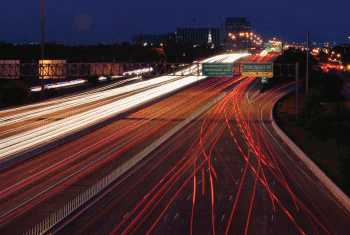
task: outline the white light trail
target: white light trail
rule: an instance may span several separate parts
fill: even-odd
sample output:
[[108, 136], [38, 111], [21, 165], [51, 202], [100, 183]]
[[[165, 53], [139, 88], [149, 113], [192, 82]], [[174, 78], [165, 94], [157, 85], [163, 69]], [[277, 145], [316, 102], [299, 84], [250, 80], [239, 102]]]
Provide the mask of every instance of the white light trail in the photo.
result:
[[[100, 122], [141, 104], [159, 97], [188, 85], [206, 78], [206, 76], [187, 76], [168, 83], [127, 97], [116, 101], [64, 119], [57, 121], [53, 123], [6, 138], [1, 141], [0, 148], [0, 159], [17, 154], [26, 150], [37, 146], [51, 140], [55, 140], [61, 137], [75, 132], [79, 130]], [[34, 110], [11, 116], [14, 122], [50, 113], [78, 105], [129, 92], [141, 88], [158, 84], [167, 81], [173, 80], [175, 76], [163, 76], [154, 79], [122, 87], [96, 93], [89, 94], [85, 96], [59, 104]], [[203, 61], [202, 62], [220, 61], [227, 62], [232, 62], [248, 54], [237, 54], [217, 56]], [[4, 121], [0, 125], [4, 125], [12, 121], [5, 122]], [[185, 69], [187, 73], [189, 69]]]

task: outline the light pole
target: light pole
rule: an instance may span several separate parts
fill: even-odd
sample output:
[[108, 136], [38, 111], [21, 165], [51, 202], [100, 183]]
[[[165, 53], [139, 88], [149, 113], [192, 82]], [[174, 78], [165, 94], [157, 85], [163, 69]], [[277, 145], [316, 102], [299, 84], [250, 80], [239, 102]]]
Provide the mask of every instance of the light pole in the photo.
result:
[[307, 56], [306, 69], [306, 95], [308, 92], [308, 78], [309, 72], [308, 74], [309, 66], [309, 62], [308, 64], [309, 58], [309, 32], [307, 32], [307, 45], [306, 52]]
[[296, 85], [295, 90], [295, 118], [298, 119], [298, 88], [299, 72], [299, 64], [300, 63], [296, 62], [295, 67], [296, 74], [295, 75], [295, 81]]
[[[41, 0], [41, 56], [42, 66], [43, 66], [44, 54], [44, 0]], [[44, 97], [44, 77], [42, 73], [41, 76], [41, 99], [45, 98]], [[39, 74], [41, 71], [41, 73], [45, 72], [43, 70], [43, 67], [40, 70], [40, 62], [39, 65]]]

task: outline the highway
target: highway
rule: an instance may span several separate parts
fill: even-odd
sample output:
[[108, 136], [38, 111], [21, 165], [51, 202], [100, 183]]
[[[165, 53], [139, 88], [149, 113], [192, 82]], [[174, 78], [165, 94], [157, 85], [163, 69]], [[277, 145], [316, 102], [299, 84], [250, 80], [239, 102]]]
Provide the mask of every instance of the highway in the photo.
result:
[[70, 232], [76, 234], [347, 234], [350, 226], [350, 214], [288, 148], [276, 134], [271, 125], [271, 113], [272, 105], [279, 97], [293, 89], [292, 83], [274, 89], [258, 96], [254, 95], [260, 85], [258, 80], [250, 78], [237, 85], [229, 94], [190, 125], [182, 130], [149, 156], [149, 160], [137, 166], [135, 170], [109, 187], [91, 203], [87, 203], [83, 208], [51, 231], [57, 234], [66, 234]]
[[[206, 78], [205, 76], [184, 76], [198, 66], [194, 65], [179, 72], [184, 75], [174, 76], [164, 76], [119, 87], [124, 83], [133, 82], [134, 78], [80, 94], [57, 99], [28, 106], [0, 111], [1, 116], [0, 121], [0, 136], [2, 139], [0, 146], [0, 162], [5, 161], [33, 149], [51, 142], [105, 120], [139, 105], [190, 84]], [[231, 55], [220, 55], [200, 62], [223, 61], [233, 61], [242, 57], [246, 56], [246, 54], [235, 54]]]
[[[235, 76], [206, 79], [165, 99], [125, 116], [110, 124], [4, 170], [0, 172], [0, 234], [23, 234], [88, 190], [102, 179], [156, 142], [193, 115], [199, 113], [191, 121], [131, 168], [81, 205], [46, 233], [60, 234], [334, 234], [346, 234], [350, 226], [350, 214], [328, 190], [292, 152], [278, 136], [271, 125], [271, 111], [273, 103], [280, 97], [293, 89], [293, 83], [283, 85], [262, 93], [258, 91], [262, 85], [259, 79]], [[271, 56], [251, 56], [244, 61], [272, 61]], [[210, 107], [202, 113], [203, 107]]]
[[[1, 208], [0, 215], [2, 219], [1, 224], [4, 224], [30, 210], [35, 206], [51, 196], [47, 192], [55, 191], [57, 194], [61, 194], [59, 184], [65, 186], [69, 180], [76, 180], [75, 175], [83, 176], [93, 171], [107, 161], [114, 157], [115, 151], [122, 153], [128, 149], [133, 155], [137, 149], [132, 148], [132, 144], [137, 145], [138, 149], [142, 149], [144, 145], [152, 142], [156, 136], [151, 134], [156, 131], [161, 132], [167, 131], [167, 125], [168, 129], [178, 121], [169, 124], [172, 119], [160, 119], [158, 126], [152, 122], [158, 120], [156, 115], [164, 115], [164, 112], [170, 112], [170, 116], [174, 110], [170, 105], [167, 109], [163, 109], [157, 113], [150, 111], [146, 114], [147, 119], [141, 119], [135, 118], [120, 120], [120, 122], [114, 123], [115, 127], [105, 127], [97, 132], [93, 132], [68, 144], [72, 147], [65, 145], [31, 159], [16, 167], [11, 168], [1, 172], [3, 180], [1, 184]], [[173, 114], [175, 121], [177, 116], [186, 114], [188, 115], [202, 104], [215, 96], [222, 89], [226, 86], [227, 79], [216, 79], [215, 82], [206, 82], [195, 89], [193, 95], [183, 100], [181, 104], [174, 104], [178, 112]], [[187, 104], [190, 100], [194, 95], [199, 103], [195, 103], [191, 106]], [[118, 165], [129, 157], [125, 154], [122, 159], [116, 159]], [[200, 96], [198, 96], [198, 92], [206, 94], [207, 100]], [[39, 220], [47, 214], [41, 214], [41, 216], [35, 217]], [[116, 133], [110, 132], [115, 129], [120, 131]], [[36, 222], [28, 222], [32, 225]], [[39, 196], [40, 200], [35, 201]], [[62, 203], [57, 204], [58, 208]], [[102, 176], [98, 175], [98, 180]], [[211, 84], [207, 89], [208, 83]], [[212, 91], [207, 93], [208, 89]], [[143, 145], [139, 143], [143, 141]], [[91, 170], [90, 166], [94, 166]], [[88, 181], [92, 181], [89, 177]], [[69, 200], [69, 197], [64, 199]]]

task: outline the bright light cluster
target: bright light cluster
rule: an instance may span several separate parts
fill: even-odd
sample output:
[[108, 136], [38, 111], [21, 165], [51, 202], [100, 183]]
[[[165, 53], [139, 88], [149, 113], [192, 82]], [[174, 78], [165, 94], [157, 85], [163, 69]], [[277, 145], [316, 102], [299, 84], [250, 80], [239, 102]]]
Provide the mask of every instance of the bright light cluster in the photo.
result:
[[139, 76], [140, 75], [143, 73], [152, 72], [153, 70], [153, 68], [151, 67], [149, 68], [144, 68], [131, 71], [124, 72], [123, 75], [135, 75]]
[[[45, 89], [49, 89], [63, 87], [71, 86], [81, 84], [88, 82], [87, 81], [83, 79], [78, 79], [74, 80], [68, 81], [54, 83], [50, 84], [46, 84], [44, 85]], [[41, 86], [37, 86], [29, 88], [30, 91], [34, 92], [39, 91], [41, 90]]]

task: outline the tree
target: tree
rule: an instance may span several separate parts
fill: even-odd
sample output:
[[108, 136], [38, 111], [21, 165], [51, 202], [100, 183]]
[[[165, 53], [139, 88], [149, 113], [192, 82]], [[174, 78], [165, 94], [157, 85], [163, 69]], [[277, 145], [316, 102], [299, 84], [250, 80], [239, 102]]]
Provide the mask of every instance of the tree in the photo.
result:
[[324, 117], [324, 113], [325, 111], [321, 103], [320, 94], [320, 90], [316, 88], [312, 88], [309, 92], [305, 98], [304, 106], [303, 107], [300, 113], [300, 122], [305, 128], [307, 130], [312, 134], [310, 135], [316, 135], [320, 137], [322, 137], [322, 129], [324, 126], [325, 121]]
[[12, 80], [2, 86], [0, 90], [1, 97], [0, 97], [4, 102], [12, 104], [20, 104], [29, 93], [27, 84], [20, 80]]
[[331, 101], [337, 101], [341, 99], [342, 97], [340, 90], [342, 89], [343, 85], [343, 80], [337, 75], [333, 74], [323, 73], [321, 76], [320, 80], [321, 90], [320, 94], [322, 102]]

